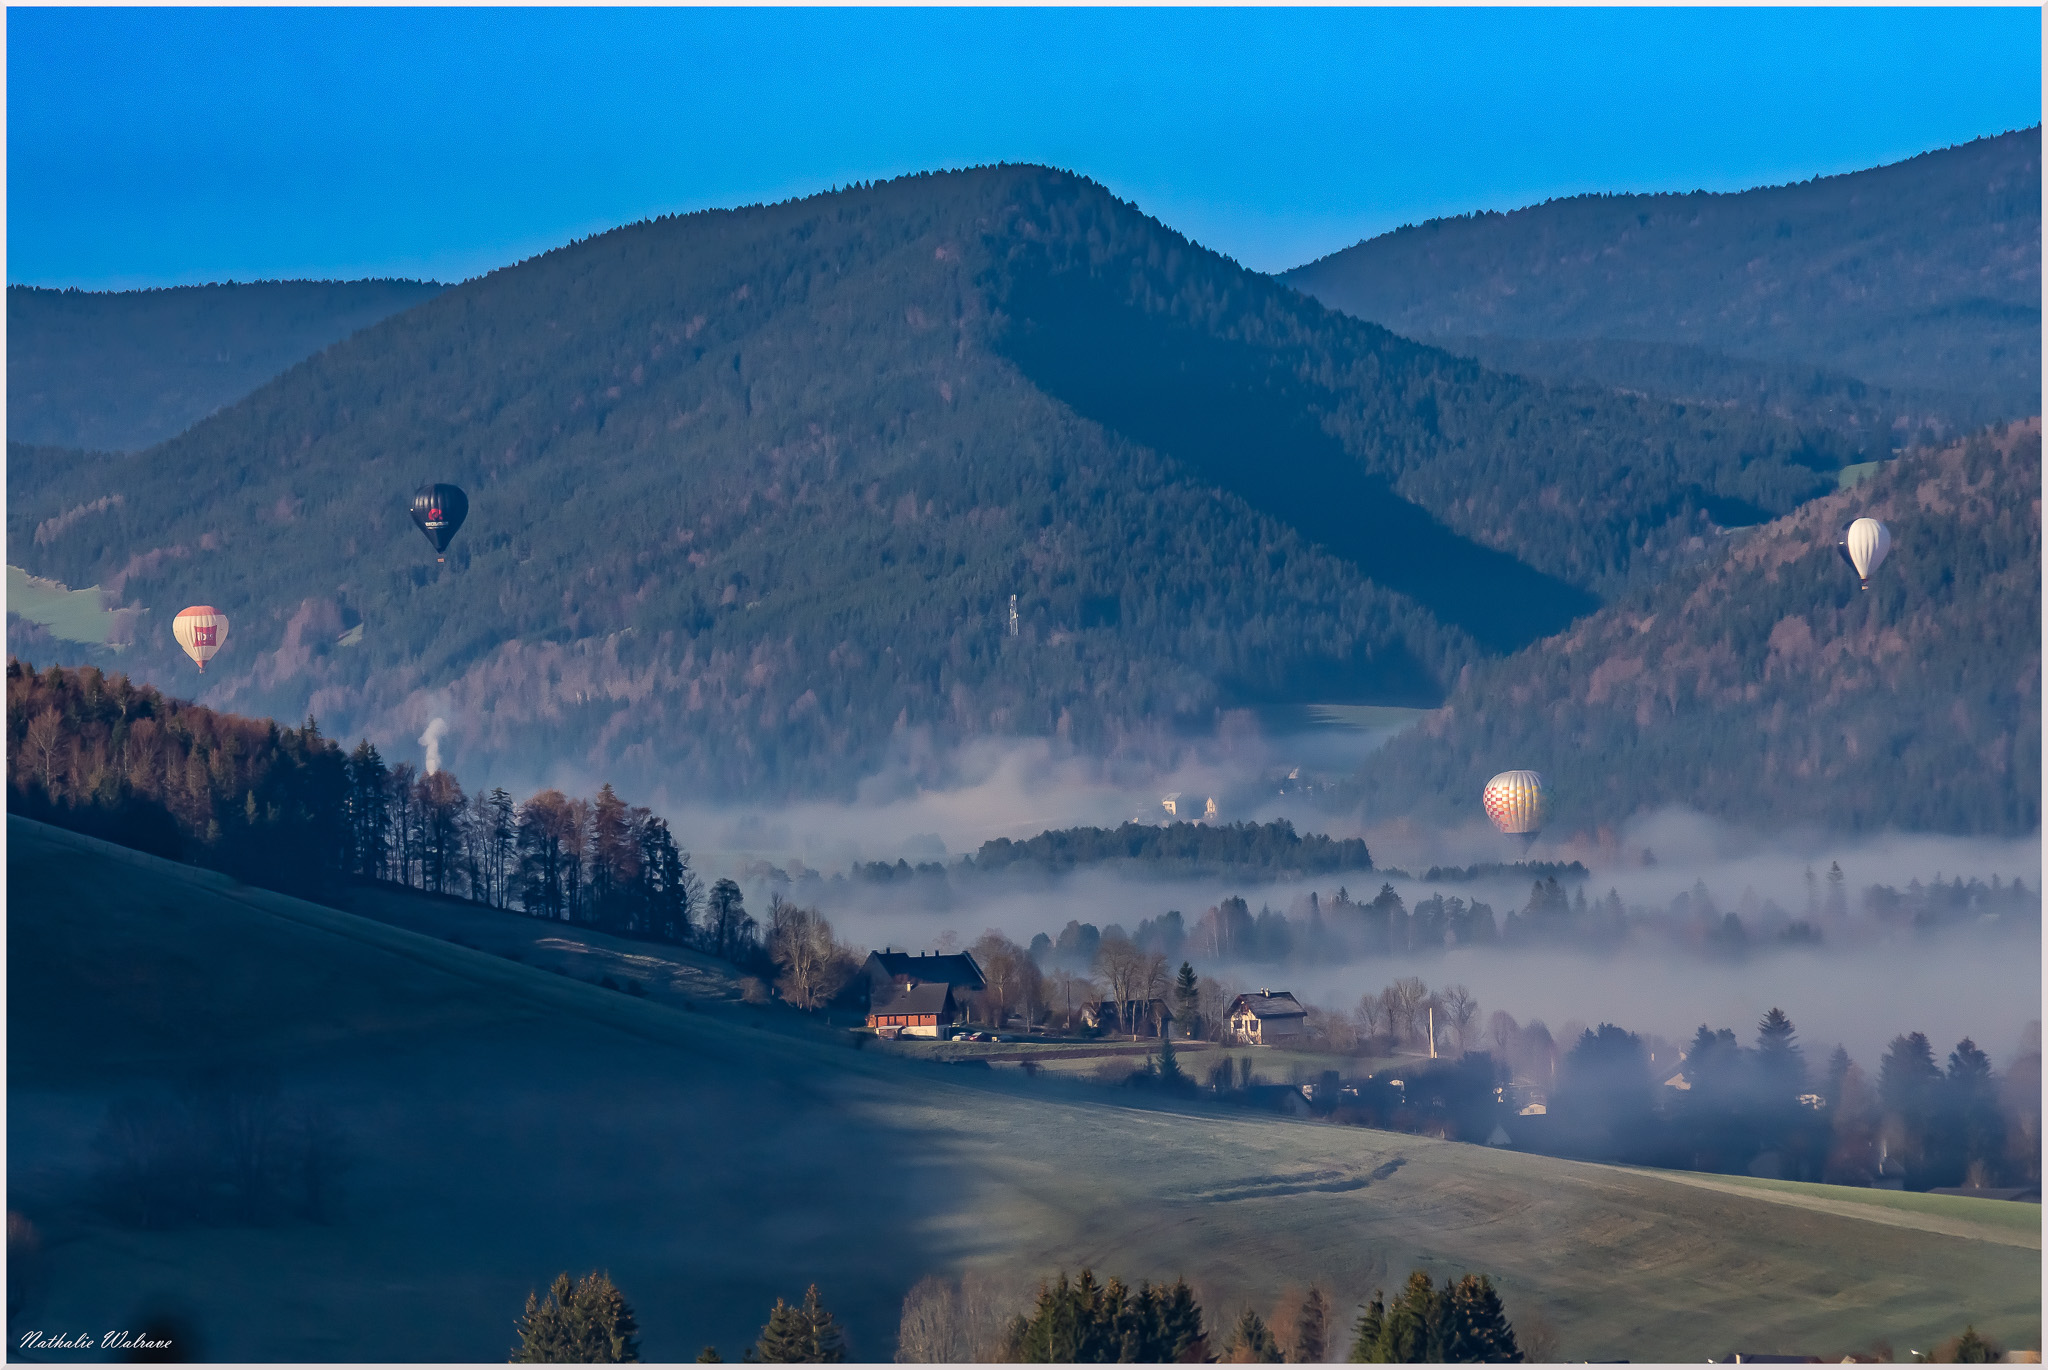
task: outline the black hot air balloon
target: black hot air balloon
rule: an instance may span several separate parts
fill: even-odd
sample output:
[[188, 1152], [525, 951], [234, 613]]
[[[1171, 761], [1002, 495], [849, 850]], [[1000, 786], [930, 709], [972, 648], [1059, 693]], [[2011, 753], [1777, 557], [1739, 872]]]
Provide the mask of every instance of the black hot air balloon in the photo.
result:
[[412, 499], [411, 516], [439, 554], [443, 554], [466, 518], [468, 507], [466, 495], [460, 488], [451, 484], [435, 484], [421, 487]]

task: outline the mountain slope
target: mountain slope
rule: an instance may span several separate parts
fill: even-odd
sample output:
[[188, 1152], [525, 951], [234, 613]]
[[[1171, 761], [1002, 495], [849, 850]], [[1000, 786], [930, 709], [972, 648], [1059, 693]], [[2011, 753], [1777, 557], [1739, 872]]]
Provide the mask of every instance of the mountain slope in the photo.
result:
[[260, 282], [121, 292], [90, 292], [9, 286], [7, 292], [7, 439], [29, 445], [109, 451], [142, 449], [175, 435], [223, 405], [232, 403], [299, 361], [383, 318], [430, 298], [444, 287], [427, 281], [369, 280], [352, 282]]
[[[1676, 803], [1747, 822], [1857, 830], [1896, 828], [2007, 835], [2033, 832], [2041, 822], [2041, 456], [2039, 419], [1943, 450], [1901, 457], [1864, 483], [1741, 537], [1722, 554], [1607, 608], [1563, 634], [1473, 672], [1441, 712], [1370, 759], [1361, 780], [1365, 803], [1402, 811], [1421, 801], [1445, 815], [1469, 814], [1488, 775], [1514, 766], [1542, 770], [1558, 797], [1551, 828], [1557, 836], [1618, 822], [1640, 809]], [[1862, 592], [1833, 547], [1843, 526], [1865, 514], [1885, 521], [1895, 541], [1869, 592]]]
[[[450, 758], [516, 748], [535, 766], [570, 763], [655, 795], [846, 786], [920, 731], [943, 743], [986, 734], [1056, 735], [1100, 751], [1159, 748], [1227, 708], [1285, 698], [1432, 703], [1464, 663], [1558, 629], [1706, 527], [1778, 514], [1825, 488], [1853, 448], [1776, 422], [1515, 381], [1346, 318], [1194, 245], [1079, 177], [1005, 166], [902, 180], [784, 204], [634, 224], [467, 283], [336, 345], [147, 456], [71, 467], [8, 509], [10, 546], [32, 552], [31, 572], [149, 610], [124, 666], [186, 689], [167, 620], [183, 603], [211, 602], [236, 623], [203, 701], [408, 742], [431, 715], [451, 719]], [[471, 516], [443, 569], [403, 514], [411, 488], [432, 478], [466, 486]]]
[[[1886, 418], [1917, 426], [1930, 421], [1956, 427], [2040, 412], [2040, 129], [1991, 137], [1876, 169], [1733, 194], [1589, 195], [1402, 228], [1286, 273], [1282, 279], [1349, 313], [1502, 365], [1518, 364], [1532, 372], [1605, 382], [1617, 370], [1634, 370], [1656, 394], [1738, 399], [1752, 384], [1712, 383], [1697, 359], [1650, 350], [1627, 366], [1612, 355], [1622, 343], [1660, 344], [1795, 368], [1777, 381], [1792, 390], [1803, 367], [1898, 391]], [[1604, 355], [1586, 356], [1588, 342], [1610, 343]]]
[[1635, 394], [1660, 396], [1677, 401], [1751, 410], [1804, 426], [1831, 429], [1878, 452], [1916, 445], [1933, 445], [1995, 423], [2017, 411], [1996, 397], [1911, 387], [1871, 384], [1823, 365], [1750, 359], [1700, 346], [1607, 339], [1529, 339], [1496, 336], [1435, 338], [1435, 345], [1495, 370], [1563, 384], [1588, 384]]
[[[8, 1197], [43, 1236], [41, 1264], [12, 1257], [26, 1328], [126, 1327], [167, 1306], [193, 1328], [207, 1360], [481, 1362], [505, 1355], [524, 1296], [562, 1270], [608, 1269], [637, 1311], [648, 1361], [684, 1361], [709, 1342], [735, 1362], [772, 1305], [815, 1281], [864, 1361], [890, 1358], [903, 1294], [922, 1277], [980, 1270], [1025, 1303], [1036, 1280], [1083, 1265], [1133, 1281], [1189, 1278], [1213, 1328], [1314, 1279], [1346, 1310], [1413, 1266], [1489, 1272], [1519, 1326], [1542, 1316], [1569, 1355], [1677, 1361], [1725, 1352], [1731, 1307], [1758, 1342], [1835, 1355], [1881, 1336], [1921, 1347], [1955, 1333], [1962, 1307], [1985, 1334], [2022, 1346], [2039, 1334], [2040, 1240], [1987, 1200], [1929, 1200], [1930, 1213], [1733, 1186], [1191, 1104], [995, 1069], [969, 1072], [759, 1028], [772, 1010], [704, 1001], [686, 1012], [9, 817]], [[204, 1121], [235, 1109], [230, 1155], [274, 1164], [307, 1120], [347, 1160], [314, 1222], [283, 1203], [250, 1219], [203, 1189], [152, 1227], [124, 1219], [136, 1194], [178, 1198], [180, 1107]]]

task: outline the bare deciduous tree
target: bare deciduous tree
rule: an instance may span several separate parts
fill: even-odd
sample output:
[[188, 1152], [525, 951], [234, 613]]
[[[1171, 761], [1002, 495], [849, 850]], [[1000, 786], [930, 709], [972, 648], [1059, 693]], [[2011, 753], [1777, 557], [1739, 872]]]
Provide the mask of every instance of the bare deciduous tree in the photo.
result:
[[53, 707], [37, 715], [28, 726], [25, 740], [29, 752], [37, 758], [42, 768], [43, 786], [45, 794], [52, 794], [52, 770], [56, 751], [63, 734], [62, 718]]
[[974, 943], [971, 953], [982, 970], [986, 987], [981, 996], [992, 1026], [1000, 1028], [1011, 1010], [1029, 1004], [1029, 982], [1035, 970], [1025, 950], [999, 931], [991, 929]]
[[1198, 981], [1197, 997], [1199, 1012], [1206, 1029], [1209, 1040], [1220, 1042], [1227, 1040], [1230, 1032], [1229, 1009], [1240, 991], [1234, 979], [1221, 981], [1203, 976]]
[[1478, 1000], [1465, 985], [1456, 984], [1442, 992], [1440, 1016], [1447, 1017], [1449, 1030], [1456, 1041], [1460, 1054], [1469, 1049], [1472, 1040], [1476, 1035], [1475, 1026], [1479, 1009]]
[[953, 1363], [991, 1363], [1003, 1360], [1008, 1320], [1029, 1303], [1024, 1293], [982, 1272], [969, 1272], [957, 1283], [929, 1275], [911, 1289], [903, 1306], [896, 1357], [898, 1363], [948, 1364]]
[[854, 968], [852, 955], [836, 941], [830, 923], [815, 909], [797, 905], [777, 895], [771, 895], [769, 952], [780, 972], [775, 985], [784, 1000], [801, 1009], [814, 1010], [824, 1005], [844, 984]]
[[1504, 1010], [1495, 1010], [1488, 1020], [1488, 1040], [1499, 1060], [1505, 1063], [1512, 1061], [1512, 1054], [1520, 1035], [1520, 1029], [1515, 1019]]
[[1116, 1006], [1121, 1030], [1128, 1033], [1133, 1030], [1130, 1018], [1134, 1002], [1141, 997], [1161, 958], [1141, 951], [1126, 937], [1104, 936], [1097, 951], [1096, 966], [1107, 982], [1110, 995]]
[[1379, 992], [1368, 992], [1360, 998], [1354, 1014], [1362, 1035], [1369, 1038], [1377, 1036], [1387, 1029], [1388, 1019], [1385, 997]]
[[1418, 1016], [1422, 1011], [1428, 997], [1428, 990], [1424, 982], [1416, 977], [1405, 977], [1392, 982], [1382, 994], [1388, 1022], [1388, 1030], [1397, 1042], [1412, 1040], [1420, 1026]]

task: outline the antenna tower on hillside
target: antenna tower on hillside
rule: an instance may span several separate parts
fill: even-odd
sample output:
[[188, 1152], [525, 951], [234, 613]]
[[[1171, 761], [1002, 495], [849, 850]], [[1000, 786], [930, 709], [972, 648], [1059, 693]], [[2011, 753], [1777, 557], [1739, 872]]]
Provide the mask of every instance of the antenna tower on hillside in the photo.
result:
[[1019, 617], [1017, 604], [1018, 596], [1014, 593], [1010, 595], [1009, 606], [1008, 633], [1013, 638], [1019, 636]]

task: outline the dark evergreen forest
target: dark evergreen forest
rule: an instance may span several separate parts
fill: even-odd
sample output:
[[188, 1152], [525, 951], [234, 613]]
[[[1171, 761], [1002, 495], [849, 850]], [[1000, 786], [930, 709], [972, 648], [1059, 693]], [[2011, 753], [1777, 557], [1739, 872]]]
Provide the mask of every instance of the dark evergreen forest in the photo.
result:
[[1086, 865], [1124, 864], [1156, 875], [1200, 875], [1222, 872], [1280, 877], [1373, 869], [1370, 853], [1362, 839], [1334, 839], [1322, 834], [1299, 835], [1286, 819], [1262, 824], [1242, 823], [1214, 825], [1179, 822], [1161, 826], [1128, 822], [1115, 829], [1092, 827], [1048, 831], [1022, 841], [1000, 838], [984, 842], [971, 861], [976, 872], [991, 873], [1020, 864], [1055, 873]]
[[167, 440], [323, 348], [441, 291], [437, 283], [367, 279], [353, 282], [277, 281], [117, 292], [89, 292], [10, 285], [7, 290], [7, 436], [10, 442], [74, 449], [133, 451]]
[[[497, 753], [711, 795], [844, 791], [914, 735], [943, 746], [978, 736], [1049, 736], [1099, 754], [1154, 753], [1234, 707], [1295, 699], [1434, 704], [1466, 665], [1528, 642], [1673, 562], [1694, 535], [1781, 514], [1824, 490], [1861, 447], [1772, 419], [1513, 380], [1350, 319], [1193, 244], [1086, 180], [1033, 167], [999, 167], [868, 185], [780, 205], [696, 214], [623, 227], [460, 285], [330, 347], [188, 432], [137, 457], [72, 459], [44, 450], [9, 502], [9, 542], [33, 572], [147, 611], [121, 669], [166, 683], [191, 679], [168, 634], [178, 607], [210, 602], [235, 624], [201, 698], [217, 708], [327, 721], [396, 747], [434, 713], [450, 719], [450, 763]], [[405, 518], [406, 497], [429, 478], [463, 484], [473, 512], [442, 567]], [[41, 545], [32, 530], [82, 507]]]
[[[1472, 672], [1443, 710], [1372, 757], [1349, 795], [1370, 812], [1451, 815], [1470, 809], [1490, 775], [1513, 764], [1543, 771], [1555, 795], [1554, 832], [1589, 831], [1649, 807], [1675, 803], [1741, 821], [1848, 831], [1892, 829], [2023, 835], [2041, 823], [2041, 452], [2038, 420], [1940, 450], [1901, 457], [1859, 487], [1819, 501], [1767, 527], [1732, 536], [1695, 566], [1617, 602], [1563, 634]], [[1843, 526], [1867, 514], [1891, 528], [1893, 549], [1866, 593], [1834, 549]]]
[[547, 788], [519, 802], [501, 788], [469, 795], [452, 772], [387, 763], [368, 742], [347, 753], [309, 718], [300, 728], [215, 712], [92, 668], [42, 670], [10, 656], [7, 667], [8, 810], [173, 860], [218, 869], [246, 882], [334, 904], [352, 881], [386, 882], [630, 936], [691, 945], [752, 968], [763, 960], [759, 929], [733, 883], [721, 880], [707, 893], [665, 821], [604, 787], [588, 801]]
[[1434, 339], [1436, 345], [1495, 370], [1565, 384], [1592, 384], [1627, 392], [1658, 395], [1685, 402], [1746, 408], [1805, 426], [1834, 429], [1865, 449], [1936, 444], [2013, 416], [2016, 407], [1993, 397], [1907, 386], [1871, 384], [1820, 364], [1752, 360], [1694, 345], [1602, 339], [1530, 339], [1495, 336]]
[[1511, 371], [1780, 413], [1868, 437], [1889, 428], [1898, 442], [1929, 441], [2040, 412], [2041, 220], [2040, 130], [2037, 126], [1864, 171], [1730, 194], [1587, 195], [1550, 201], [1510, 213], [1485, 212], [1401, 228], [1288, 272], [1281, 278], [1339, 309]]

